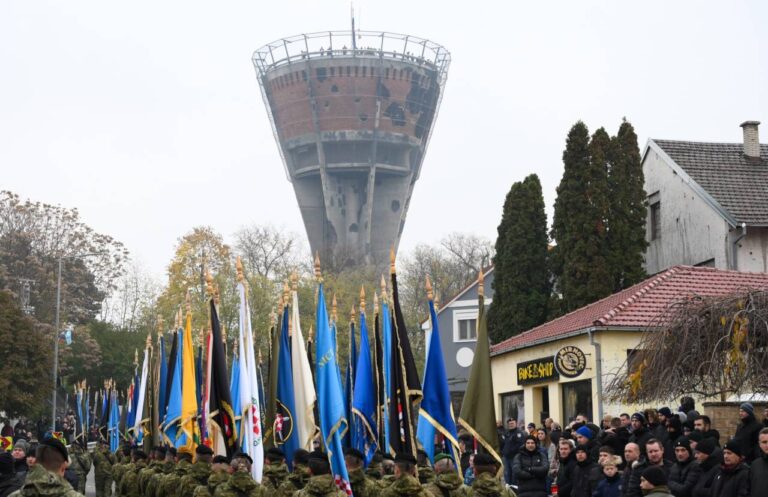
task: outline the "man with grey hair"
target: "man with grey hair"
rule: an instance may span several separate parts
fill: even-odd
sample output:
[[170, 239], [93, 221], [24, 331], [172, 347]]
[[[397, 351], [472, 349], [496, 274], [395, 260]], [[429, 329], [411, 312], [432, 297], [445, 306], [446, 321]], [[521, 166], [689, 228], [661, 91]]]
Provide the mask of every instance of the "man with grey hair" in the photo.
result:
[[436, 476], [435, 481], [423, 486], [427, 491], [435, 497], [467, 497], [470, 493], [470, 488], [463, 483], [463, 479], [459, 476], [457, 466], [449, 454], [442, 453], [435, 455], [434, 471]]
[[620, 487], [622, 496], [626, 496], [629, 486], [629, 482], [633, 472], [633, 465], [640, 459], [640, 448], [638, 444], [633, 442], [626, 443], [624, 450], [624, 458], [626, 465], [621, 478], [622, 478]]

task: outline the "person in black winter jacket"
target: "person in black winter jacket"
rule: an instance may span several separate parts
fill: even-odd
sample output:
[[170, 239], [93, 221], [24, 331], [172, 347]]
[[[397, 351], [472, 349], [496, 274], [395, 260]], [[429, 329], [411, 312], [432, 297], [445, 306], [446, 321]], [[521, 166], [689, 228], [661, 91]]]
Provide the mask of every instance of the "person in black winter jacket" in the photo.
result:
[[627, 490], [629, 487], [629, 482], [633, 473], [633, 467], [634, 463], [638, 462], [640, 458], [640, 451], [639, 447], [636, 443], [630, 442], [625, 446], [624, 453], [625, 468], [621, 476], [621, 493], [622, 497], [627, 495]]
[[8, 452], [2, 452], [0, 455], [0, 497], [7, 497], [8, 495], [16, 490], [20, 489], [24, 482], [24, 474], [15, 475], [14, 468], [14, 460], [12, 455]]
[[696, 463], [687, 437], [683, 436], [677, 439], [674, 444], [674, 453], [676, 461], [670, 470], [668, 485], [670, 492], [676, 497], [691, 497], [693, 488], [700, 477], [702, 473], [701, 467]]
[[763, 427], [755, 418], [753, 405], [749, 402], [745, 402], [740, 405], [739, 413], [741, 420], [733, 439], [737, 440], [743, 452], [743, 456], [747, 464], [751, 463], [757, 455], [758, 434]]
[[604, 477], [598, 484], [592, 494], [592, 497], [620, 497], [620, 493], [621, 476], [618, 470], [618, 466], [622, 464], [622, 460], [620, 456], [615, 456], [615, 455], [601, 462], [601, 467]]
[[510, 417], [507, 421], [508, 430], [504, 433], [504, 444], [502, 448], [502, 454], [504, 461], [504, 474], [506, 483], [511, 484], [515, 483], [512, 471], [513, 460], [520, 450], [523, 445], [525, 436], [521, 430], [517, 428], [517, 421]]
[[591, 497], [593, 490], [590, 485], [590, 476], [593, 468], [598, 467], [596, 463], [592, 462], [589, 456], [589, 449], [585, 446], [581, 445], [576, 448], [576, 465], [573, 470], [572, 477], [571, 497]]
[[[737, 439], [732, 439], [723, 446], [723, 463], [716, 475], [713, 482], [710, 495], [714, 497], [747, 497], [750, 495], [749, 466], [744, 463], [744, 450]], [[760, 489], [762, 492], [766, 489]]]
[[768, 491], [768, 428], [763, 428], [759, 434], [759, 444], [760, 456], [754, 460], [750, 468], [750, 487], [752, 492], [751, 496], [757, 496], [759, 491], [761, 495]]
[[701, 468], [701, 473], [692, 490], [692, 497], [710, 497], [711, 487], [715, 477], [722, 463], [722, 450], [715, 444], [713, 439], [705, 439], [698, 443], [695, 453], [696, 463]]
[[640, 448], [641, 454], [645, 455], [646, 451], [645, 447], [647, 443], [653, 437], [647, 428], [645, 415], [641, 412], [637, 412], [631, 416], [631, 422], [632, 432], [630, 436], [629, 441], [637, 444]]
[[514, 459], [512, 471], [518, 483], [518, 491], [517, 493], [519, 497], [547, 497], [548, 493], [546, 486], [546, 480], [548, 469], [548, 464], [546, 459], [538, 449], [537, 444], [537, 439], [533, 436], [526, 436], [524, 445]]
[[637, 462], [633, 465], [632, 472], [628, 486], [624, 495], [628, 497], [642, 497], [643, 493], [640, 487], [640, 479], [645, 469], [651, 466], [659, 466], [668, 477], [672, 464], [669, 460], [664, 459], [663, 454], [664, 450], [661, 442], [655, 439], [650, 439], [646, 445], [646, 457]]
[[576, 465], [574, 450], [573, 441], [569, 439], [561, 439], [558, 445], [558, 453], [559, 463], [556, 475], [555, 481], [558, 487], [558, 497], [571, 497], [573, 471]]

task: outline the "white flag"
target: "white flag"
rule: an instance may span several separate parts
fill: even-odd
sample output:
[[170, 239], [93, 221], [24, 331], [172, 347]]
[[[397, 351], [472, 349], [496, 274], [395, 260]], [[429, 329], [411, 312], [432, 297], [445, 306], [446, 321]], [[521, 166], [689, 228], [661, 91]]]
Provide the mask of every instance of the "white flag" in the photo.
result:
[[251, 472], [254, 481], [261, 482], [263, 472], [264, 458], [262, 431], [258, 390], [257, 367], [255, 356], [250, 316], [245, 287], [242, 283], [238, 283], [238, 290], [240, 298], [240, 327], [239, 350], [241, 417], [241, 449], [252, 457], [253, 462]]
[[293, 291], [291, 348], [292, 360], [292, 371], [294, 386], [295, 408], [296, 412], [294, 426], [297, 431], [299, 443], [302, 448], [312, 451], [312, 439], [316, 429], [314, 421], [314, 407], [316, 400], [316, 394], [311, 370], [300, 325], [297, 291]]
[[148, 349], [145, 347], [144, 355], [141, 378], [140, 381], [139, 392], [137, 404], [134, 408], [136, 412], [134, 427], [134, 433], [140, 443], [142, 439], [141, 424], [143, 416], [143, 409], [145, 401], [147, 379], [148, 375]]

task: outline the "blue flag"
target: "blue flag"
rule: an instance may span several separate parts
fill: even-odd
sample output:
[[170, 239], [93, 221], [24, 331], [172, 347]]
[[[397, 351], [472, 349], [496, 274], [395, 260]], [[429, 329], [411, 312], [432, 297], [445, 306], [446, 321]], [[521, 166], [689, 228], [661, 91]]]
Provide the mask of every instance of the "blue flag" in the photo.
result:
[[374, 372], [372, 364], [365, 313], [360, 314], [360, 350], [357, 363], [351, 419], [352, 447], [364, 453], [366, 466], [370, 463], [377, 448], [378, 432], [376, 410], [378, 406], [374, 381]]
[[[348, 421], [352, 421], [352, 408], [355, 386], [356, 375], [357, 355], [355, 335], [355, 325], [353, 320], [350, 324], [349, 349], [344, 391], [345, 397], [345, 410]], [[343, 442], [345, 447], [351, 447], [351, 429], [345, 436]]]
[[454, 456], [454, 461], [458, 463], [460, 459], [457, 437], [457, 430], [454, 417], [443, 357], [437, 319], [433, 301], [429, 299], [429, 304], [432, 327], [426, 361], [423, 385], [423, 397], [419, 412], [417, 431], [417, 438], [433, 463], [435, 452], [435, 437], [438, 433], [445, 442], [445, 452]]
[[177, 439], [179, 424], [182, 413], [182, 342], [183, 337], [180, 331], [176, 335], [177, 347], [177, 351], [173, 368], [173, 377], [170, 392], [168, 392], [169, 399], [163, 431], [167, 443], [175, 447], [179, 447]]
[[348, 427], [348, 422], [345, 416], [344, 404], [339, 372], [336, 356], [335, 344], [329, 322], [322, 283], [319, 284], [316, 320], [316, 366], [317, 394], [321, 433], [324, 444], [327, 449], [333, 475], [337, 486], [351, 496], [351, 488], [344, 458], [341, 439]]
[[165, 356], [166, 356], [165, 349], [165, 341], [164, 336], [159, 336], [159, 367], [158, 402], [158, 419], [160, 424], [162, 425], [166, 412], [167, 407], [166, 400], [167, 384], [166, 386], [167, 378], [167, 366]]
[[384, 381], [382, 421], [385, 436], [384, 440], [387, 445], [381, 451], [387, 453], [391, 452], [389, 447], [390, 435], [389, 410], [390, 400], [392, 370], [391, 365], [392, 335], [392, 324], [388, 305], [385, 299], [382, 306], [381, 323], [382, 321], [383, 361]]
[[294, 428], [295, 400], [293, 382], [292, 364], [288, 322], [289, 321], [288, 306], [285, 306], [281, 327], [276, 398], [276, 414], [274, 424], [274, 444], [284, 452], [288, 466], [292, 468], [293, 453], [301, 446]]
[[108, 427], [110, 450], [113, 453], [118, 452], [120, 436], [119, 430], [120, 412], [119, 414], [117, 392], [118, 391], [114, 390], [111, 393], [111, 397]]
[[236, 437], [239, 439], [241, 431], [241, 421], [242, 417], [241, 414], [242, 410], [240, 396], [240, 368], [237, 348], [233, 347], [234, 349], [230, 382], [230, 391], [233, 404], [232, 409], [235, 416]]

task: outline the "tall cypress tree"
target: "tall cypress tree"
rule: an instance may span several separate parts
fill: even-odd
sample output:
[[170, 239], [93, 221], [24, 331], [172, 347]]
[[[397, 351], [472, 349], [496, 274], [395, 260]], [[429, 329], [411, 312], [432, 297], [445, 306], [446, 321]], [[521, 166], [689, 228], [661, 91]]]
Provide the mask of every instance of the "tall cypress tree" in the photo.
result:
[[547, 306], [551, 288], [547, 262], [547, 222], [540, 180], [536, 174], [531, 174], [522, 181], [514, 183], [507, 194], [495, 248], [494, 264], [493, 299], [488, 316], [489, 335], [493, 343], [497, 343], [509, 337], [543, 323], [547, 316]]
[[608, 264], [610, 254], [607, 239], [607, 220], [609, 207], [608, 156], [611, 143], [609, 135], [601, 128], [597, 130], [590, 141], [587, 126], [579, 120], [569, 131], [563, 156], [564, 173], [557, 191], [551, 235], [557, 243], [553, 256], [553, 267], [557, 280], [557, 288], [562, 295], [562, 310], [568, 312], [593, 302], [612, 293], [612, 279]]
[[646, 275], [643, 267], [645, 251], [647, 247], [645, 228], [647, 210], [646, 205], [646, 193], [643, 188], [644, 180], [640, 153], [635, 132], [632, 124], [623, 119], [617, 135], [613, 137], [610, 155], [609, 185], [611, 194], [610, 200], [609, 223], [610, 266], [613, 278], [613, 290], [618, 291], [628, 287], [644, 279]]

